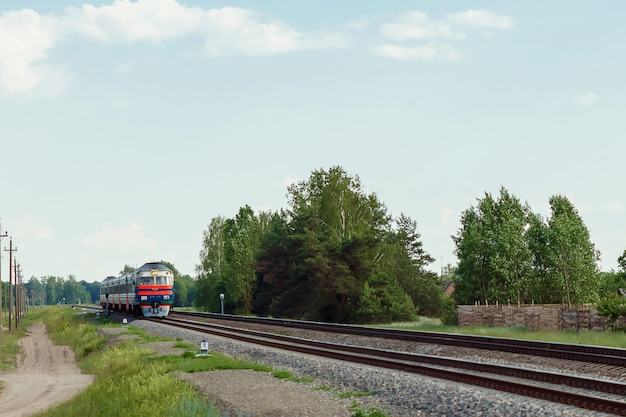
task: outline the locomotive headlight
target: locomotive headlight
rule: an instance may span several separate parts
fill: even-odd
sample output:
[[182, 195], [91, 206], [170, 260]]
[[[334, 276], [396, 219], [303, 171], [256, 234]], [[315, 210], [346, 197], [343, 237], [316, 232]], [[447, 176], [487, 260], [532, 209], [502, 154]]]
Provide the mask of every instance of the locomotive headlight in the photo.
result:
[[169, 300], [170, 298], [170, 296], [168, 295], [164, 295], [163, 298], [165, 300]]
[[141, 296], [141, 301], [146, 301], [147, 300], [147, 296]]

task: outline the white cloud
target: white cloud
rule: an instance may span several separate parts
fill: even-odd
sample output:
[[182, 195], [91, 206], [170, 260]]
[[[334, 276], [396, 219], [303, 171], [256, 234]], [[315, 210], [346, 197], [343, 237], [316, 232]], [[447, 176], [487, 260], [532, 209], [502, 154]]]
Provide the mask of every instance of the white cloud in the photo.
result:
[[446, 21], [431, 21], [425, 13], [418, 11], [413, 11], [396, 17], [396, 22], [383, 24], [380, 29], [383, 36], [392, 40], [401, 41], [413, 39], [423, 39], [446, 38], [462, 39], [467, 36], [463, 33], [455, 30], [455, 28]]
[[[52, 78], [55, 82], [48, 82], [47, 86], [64, 86], [70, 77], [59, 70], [44, 64], [49, 52], [63, 39], [79, 36], [105, 43], [131, 43], [139, 41], [151, 41], [157, 43], [164, 40], [193, 35], [204, 38], [206, 52], [213, 56], [244, 54], [255, 56], [309, 50], [318, 50], [347, 47], [350, 43], [349, 39], [339, 32], [323, 33], [304, 33], [272, 17], [247, 9], [228, 7], [217, 9], [205, 9], [185, 6], [174, 0], [115, 0], [112, 4], [100, 6], [86, 4], [80, 7], [68, 7], [60, 14], [42, 16], [32, 10], [8, 11], [0, 15], [0, 87], [10, 94], [26, 92], [42, 86], [42, 80]], [[121, 67], [119, 71], [125, 71], [127, 67]]]
[[82, 245], [86, 247], [90, 247], [102, 250], [111, 248], [137, 252], [144, 250], [154, 250], [157, 246], [156, 242], [152, 239], [144, 235], [143, 226], [138, 222], [132, 219], [120, 226], [116, 226], [111, 223], [105, 223], [100, 231], [88, 236], [83, 237], [81, 240]]
[[194, 34], [205, 36], [205, 48], [208, 54], [215, 56], [236, 54], [253, 55], [268, 55], [285, 52], [345, 47], [349, 43], [343, 35], [337, 33], [323, 34], [308, 34], [300, 32], [285, 23], [253, 10], [231, 7], [205, 10], [197, 7], [188, 7], [180, 4], [175, 0], [140, 0], [133, 2], [126, 0], [117, 0], [111, 5], [96, 7], [87, 4], [79, 8], [67, 8], [66, 19], [70, 27], [81, 34], [107, 43], [149, 40], [155, 42]]
[[597, 99], [596, 93], [592, 92], [588, 92], [584, 94], [577, 97], [573, 100], [574, 104], [576, 104], [582, 106], [589, 106], [593, 104]]
[[316, 34], [310, 34], [302, 33], [284, 23], [257, 12], [239, 8], [226, 7], [219, 9], [209, 10], [206, 14], [201, 30], [206, 33], [205, 50], [211, 55], [216, 56], [236, 54], [253, 55], [269, 55], [279, 53], [307, 50], [319, 50], [345, 47], [349, 45], [348, 39], [340, 33]]
[[162, 40], [186, 35], [200, 26], [204, 12], [201, 8], [183, 6], [175, 0], [140, 0], [133, 2], [126, 0], [115, 0], [112, 4], [98, 7], [88, 4], [78, 8], [68, 7], [65, 11], [64, 21], [71, 30], [106, 43], [121, 42], [133, 42], [141, 40], [149, 40], [157, 42]]
[[25, 9], [18, 11], [6, 11], [0, 17], [0, 85], [9, 93], [18, 93], [30, 90], [37, 86], [47, 70], [43, 67], [32, 66], [37, 62], [45, 60], [50, 49], [54, 47], [58, 37], [53, 19], [43, 16], [30, 9]]
[[[442, 20], [433, 20], [421, 11], [412, 11], [394, 16], [390, 22], [385, 23], [380, 26], [380, 32], [385, 38], [398, 42], [411, 42], [413, 45], [387, 44], [374, 46], [369, 49], [372, 53], [400, 60], [417, 59], [431, 59], [458, 60], [460, 56], [455, 47], [449, 43], [461, 41], [469, 37], [468, 31], [484, 28], [507, 30], [513, 27], [514, 23], [512, 18], [484, 10], [469, 10], [464, 12], [453, 14]], [[435, 42], [444, 38], [448, 44], [439, 44]]]
[[513, 19], [505, 15], [501, 15], [485, 10], [468, 10], [468, 11], [457, 13], [450, 16], [448, 21], [455, 24], [486, 28], [501, 29], [507, 30], [512, 28], [514, 24]]
[[26, 215], [17, 220], [16, 232], [12, 236], [19, 237], [30, 237], [39, 240], [52, 240], [54, 236], [53, 230], [41, 220], [29, 215]]
[[433, 59], [456, 60], [460, 58], [459, 54], [454, 48], [449, 45], [428, 45], [407, 47], [396, 45], [387, 44], [385, 45], [376, 45], [371, 47], [371, 52], [375, 54], [400, 60], [421, 59], [428, 60]]

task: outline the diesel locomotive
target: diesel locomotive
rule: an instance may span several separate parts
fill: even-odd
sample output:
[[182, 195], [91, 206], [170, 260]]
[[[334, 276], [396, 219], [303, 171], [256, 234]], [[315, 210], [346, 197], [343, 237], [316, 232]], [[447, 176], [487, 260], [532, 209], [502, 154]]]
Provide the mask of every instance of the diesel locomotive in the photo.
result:
[[100, 285], [100, 303], [104, 310], [133, 314], [146, 317], [167, 317], [171, 310], [174, 300], [174, 276], [172, 271], [160, 262], [147, 263], [131, 272], [122, 275], [118, 277], [110, 276], [103, 280]]

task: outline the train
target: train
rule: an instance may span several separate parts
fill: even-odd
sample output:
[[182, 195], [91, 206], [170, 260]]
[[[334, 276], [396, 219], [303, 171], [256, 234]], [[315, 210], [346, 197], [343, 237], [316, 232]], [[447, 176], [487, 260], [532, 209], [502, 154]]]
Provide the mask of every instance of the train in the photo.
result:
[[167, 317], [172, 309], [174, 301], [174, 275], [171, 269], [159, 262], [149, 262], [131, 272], [123, 274], [117, 277], [109, 276], [100, 283], [100, 303], [104, 311], [112, 311], [146, 317]]

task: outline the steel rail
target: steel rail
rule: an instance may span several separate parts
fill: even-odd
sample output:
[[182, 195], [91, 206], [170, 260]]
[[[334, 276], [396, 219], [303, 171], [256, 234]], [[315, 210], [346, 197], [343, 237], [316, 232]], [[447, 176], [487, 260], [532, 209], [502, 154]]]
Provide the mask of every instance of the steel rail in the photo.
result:
[[417, 342], [457, 346], [522, 354], [609, 365], [626, 367], [626, 349], [597, 346], [517, 339], [422, 331], [372, 327], [285, 319], [224, 315], [212, 313], [178, 312], [176, 314], [222, 320], [232, 320], [244, 322], [330, 332]]
[[[538, 381], [553, 384], [557, 384], [620, 395], [626, 394], [626, 384], [518, 368], [424, 355], [324, 342], [214, 324], [174, 318], [163, 320], [153, 320], [160, 323], [261, 345], [336, 359], [344, 361], [394, 369], [464, 383], [575, 406], [581, 408], [619, 415], [626, 416], [626, 402], [602, 398], [563, 391], [562, 387], [548, 388], [532, 384]], [[530, 380], [529, 385], [518, 382], [447, 369], [437, 368], [432, 366], [442, 366], [478, 372], [489, 373]]]

